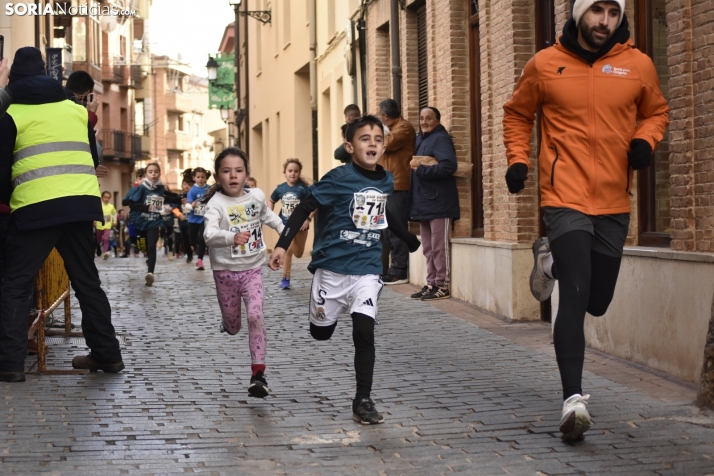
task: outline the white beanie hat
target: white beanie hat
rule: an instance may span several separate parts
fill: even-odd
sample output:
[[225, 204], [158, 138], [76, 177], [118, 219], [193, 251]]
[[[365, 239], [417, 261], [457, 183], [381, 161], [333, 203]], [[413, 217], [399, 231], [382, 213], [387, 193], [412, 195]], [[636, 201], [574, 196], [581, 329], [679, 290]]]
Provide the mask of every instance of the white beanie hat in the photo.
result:
[[581, 18], [584, 14], [592, 5], [601, 1], [613, 1], [619, 4], [620, 8], [620, 16], [616, 28], [617, 29], [620, 25], [622, 21], [625, 10], [625, 0], [576, 0], [573, 7], [573, 16], [577, 27]]

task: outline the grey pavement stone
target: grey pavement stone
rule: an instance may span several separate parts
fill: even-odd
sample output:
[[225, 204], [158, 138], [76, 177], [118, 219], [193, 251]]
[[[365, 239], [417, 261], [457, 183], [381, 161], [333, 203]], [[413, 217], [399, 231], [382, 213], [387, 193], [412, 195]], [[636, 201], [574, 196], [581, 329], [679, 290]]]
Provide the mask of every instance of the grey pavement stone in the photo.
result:
[[[377, 360], [373, 397], [386, 422], [370, 428], [351, 421], [351, 401], [355, 384], [350, 318], [342, 317], [331, 341], [317, 342], [310, 339], [306, 314], [311, 275], [305, 271], [306, 260], [295, 260], [290, 291], [278, 291], [279, 274], [264, 270], [266, 327], [268, 334], [267, 376], [272, 394], [263, 401], [247, 396], [250, 370], [246, 323], [237, 337], [219, 333], [220, 317], [211, 273], [159, 256], [154, 287], [143, 286], [144, 265], [141, 259], [113, 259], [97, 262], [112, 308], [116, 330], [127, 341], [122, 351], [127, 368], [121, 374], [29, 375], [26, 384], [0, 384], [0, 473], [33, 474], [225, 474], [323, 475], [548, 474], [714, 474], [714, 419], [687, 404], [662, 402], [587, 371], [584, 376], [585, 391], [591, 394], [592, 429], [583, 443], [567, 444], [560, 440], [557, 428], [561, 405], [558, 372], [553, 358], [521, 346], [425, 304], [385, 288], [380, 300], [380, 324], [376, 329]], [[72, 357], [86, 351], [82, 344], [54, 344], [48, 357], [49, 368], [69, 368]], [[73, 303], [73, 322], [82, 322], [76, 299]]]

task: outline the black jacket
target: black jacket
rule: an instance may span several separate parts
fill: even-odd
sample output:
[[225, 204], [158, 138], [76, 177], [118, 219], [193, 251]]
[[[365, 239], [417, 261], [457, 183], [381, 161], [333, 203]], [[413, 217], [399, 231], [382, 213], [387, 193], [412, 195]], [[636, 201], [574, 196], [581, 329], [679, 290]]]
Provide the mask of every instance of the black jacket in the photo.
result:
[[454, 145], [444, 126], [440, 125], [430, 133], [425, 135], [420, 132], [416, 136], [415, 156], [431, 156], [438, 160], [438, 164], [431, 166], [420, 165], [416, 171], [411, 170], [411, 187], [408, 203], [409, 217], [410, 221], [429, 220], [439, 218], [445, 218], [460, 219], [460, 210], [458, 192], [453, 174], [457, 169], [457, 162]]
[[[12, 213], [11, 217], [19, 230], [30, 230], [79, 221], [103, 221], [101, 199], [97, 196], [71, 196], [54, 199], [23, 207]], [[12, 95], [14, 104], [39, 105], [67, 100], [67, 96], [61, 84], [50, 77], [37, 75], [10, 84], [7, 89]], [[13, 161], [13, 152], [18, 131], [11, 115], [7, 114], [0, 118], [0, 202], [9, 203], [12, 191], [11, 172]], [[94, 131], [88, 118], [87, 123], [88, 137], [95, 168], [98, 164], [97, 146]], [[60, 122], [64, 119], [57, 116], [56, 121]]]

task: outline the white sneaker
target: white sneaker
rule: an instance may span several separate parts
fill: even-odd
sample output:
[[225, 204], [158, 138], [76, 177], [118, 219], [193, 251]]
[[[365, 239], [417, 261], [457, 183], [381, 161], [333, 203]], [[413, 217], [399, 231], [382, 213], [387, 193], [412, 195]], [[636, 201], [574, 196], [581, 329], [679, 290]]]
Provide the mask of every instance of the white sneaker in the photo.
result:
[[585, 395], [575, 394], [564, 401], [563, 406], [562, 415], [559, 428], [562, 433], [562, 439], [568, 441], [578, 441], [583, 439], [583, 433], [589, 429], [591, 422], [590, 416], [585, 406], [590, 395]]
[[105, 252], [103, 255], [103, 260], [107, 260], [108, 259], [110, 255], [109, 252]]
[[556, 280], [548, 276], [543, 269], [543, 260], [550, 254], [549, 245], [547, 237], [541, 237], [536, 240], [533, 245], [534, 265], [530, 278], [530, 289], [532, 294], [538, 301], [543, 302], [549, 298], [555, 286]]
[[154, 275], [151, 273], [147, 273], [145, 276], [145, 285], [151, 287], [154, 281]]

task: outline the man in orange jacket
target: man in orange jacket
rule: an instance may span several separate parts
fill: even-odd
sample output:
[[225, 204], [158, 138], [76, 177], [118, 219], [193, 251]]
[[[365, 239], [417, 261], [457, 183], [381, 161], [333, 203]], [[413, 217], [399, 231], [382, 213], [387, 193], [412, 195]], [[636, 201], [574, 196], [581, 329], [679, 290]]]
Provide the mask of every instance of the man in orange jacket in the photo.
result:
[[542, 108], [539, 183], [547, 237], [536, 240], [533, 247], [535, 263], [530, 282], [532, 294], [541, 302], [549, 298], [557, 278], [560, 292], [559, 307], [554, 329], [554, 345], [562, 382], [564, 402], [560, 430], [565, 440], [580, 440], [591, 423], [584, 404], [590, 395], [583, 395], [581, 385], [585, 346], [584, 319], [586, 312], [599, 317], [605, 313], [613, 297], [629, 223], [632, 170], [647, 168], [668, 124], [668, 105], [660, 89], [657, 73], [651, 60], [633, 46], [624, 12], [625, 0], [612, 1], [576, 0], [573, 7], [573, 16], [567, 23], [557, 44], [538, 53], [527, 63], [511, 98], [504, 106], [503, 129], [509, 167], [505, 179], [510, 192], [517, 193], [524, 188], [530, 163], [532, 129], [537, 109]]

